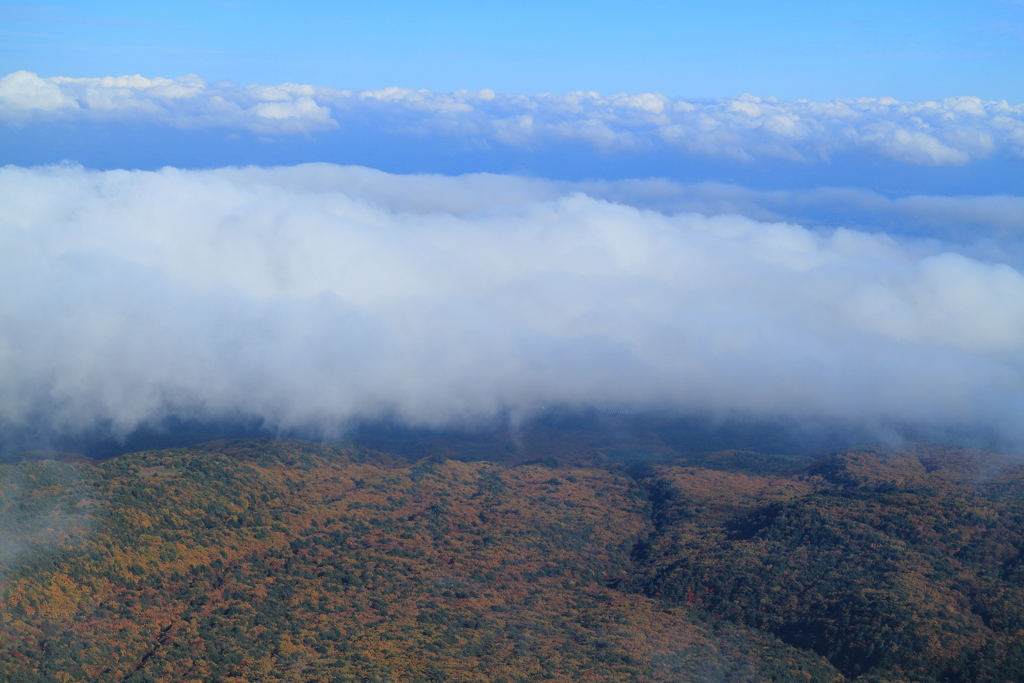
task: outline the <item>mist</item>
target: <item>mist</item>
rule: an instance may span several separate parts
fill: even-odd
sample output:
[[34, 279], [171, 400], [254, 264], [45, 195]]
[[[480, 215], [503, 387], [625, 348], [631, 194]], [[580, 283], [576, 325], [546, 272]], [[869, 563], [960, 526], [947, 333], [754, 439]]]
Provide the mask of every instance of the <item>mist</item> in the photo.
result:
[[[656, 181], [590, 187], [509, 176], [397, 176], [362, 168], [312, 164], [299, 167], [97, 172], [73, 165], [0, 169], [0, 289], [0, 420], [6, 427], [71, 433], [106, 424], [118, 435], [173, 417], [210, 420], [243, 416], [273, 430], [304, 429], [331, 436], [355, 422], [382, 419], [433, 427], [530, 418], [545, 410], [616, 406], [736, 417], [980, 425], [1015, 439], [1022, 402], [1024, 280], [1018, 267], [973, 252], [956, 241], [756, 219], [734, 213], [657, 210], [637, 207], [666, 188]], [[993, 238], [1009, 245], [1002, 219], [992, 219]], [[944, 198], [969, 213], [981, 200]]]

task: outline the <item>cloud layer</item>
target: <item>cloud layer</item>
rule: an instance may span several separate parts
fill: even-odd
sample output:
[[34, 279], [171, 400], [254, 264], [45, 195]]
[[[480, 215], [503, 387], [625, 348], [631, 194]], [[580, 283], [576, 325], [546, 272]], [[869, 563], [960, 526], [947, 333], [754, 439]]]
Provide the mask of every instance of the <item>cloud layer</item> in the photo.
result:
[[[526, 415], [545, 406], [627, 405], [750, 415], [982, 423], [1012, 432], [1024, 407], [1024, 276], [1009, 265], [971, 257], [942, 242], [911, 242], [849, 229], [821, 230], [730, 214], [666, 213], [630, 206], [666, 190], [657, 183], [598, 184], [586, 195], [578, 187], [512, 176], [397, 176], [361, 168], [314, 164], [288, 168], [95, 172], [72, 166], [0, 171], [0, 422], [78, 429], [107, 419], [122, 431], [169, 414], [263, 416], [271, 425], [336, 427], [351, 419], [393, 416], [414, 423], [441, 424], [505, 413]], [[598, 197], [618, 193], [618, 204]]]
[[966, 96], [911, 104], [884, 97], [824, 102], [767, 100], [747, 95], [717, 100], [689, 101], [654, 93], [603, 95], [592, 92], [506, 96], [486, 89], [443, 94], [400, 88], [356, 92], [288, 83], [274, 86], [209, 83], [193, 75], [173, 79], [136, 76], [96, 78], [43, 78], [23, 70], [0, 78], [0, 120], [11, 126], [35, 122], [148, 123], [184, 129], [217, 129], [245, 131], [265, 136], [304, 134], [329, 138], [355, 128], [367, 128], [381, 135], [436, 137], [478, 149], [497, 148], [536, 150], [550, 145], [579, 144], [604, 152], [644, 152], [668, 150], [681, 155], [743, 163], [764, 159], [816, 164], [826, 162], [836, 154], [855, 153], [920, 166], [960, 166], [980, 159], [1024, 159], [1024, 106]]

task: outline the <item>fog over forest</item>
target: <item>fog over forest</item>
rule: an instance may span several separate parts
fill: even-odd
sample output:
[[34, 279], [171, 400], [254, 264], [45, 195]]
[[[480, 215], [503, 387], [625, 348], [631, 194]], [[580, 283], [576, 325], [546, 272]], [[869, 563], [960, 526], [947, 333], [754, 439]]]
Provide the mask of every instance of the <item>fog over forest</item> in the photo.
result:
[[[512, 176], [395, 176], [363, 168], [316, 164], [289, 168], [94, 172], [72, 165], [0, 171], [6, 211], [2, 270], [4, 351], [2, 420], [14, 425], [41, 418], [55, 430], [79, 430], [108, 421], [119, 434], [174, 413], [194, 417], [256, 416], [270, 429], [315, 427], [332, 434], [352, 420], [388, 418], [435, 426], [509, 414], [520, 421], [549, 406], [697, 410], [732, 416], [982, 424], [1016, 437], [1024, 322], [1024, 278], [1016, 267], [992, 259], [1017, 260], [999, 213], [1020, 211], [1011, 199], [937, 198], [885, 201], [881, 209], [927, 223], [935, 214], [985, 216], [989, 233], [966, 243], [749, 218], [737, 213], [663, 212], [638, 207], [666, 188], [657, 181], [579, 185]], [[688, 201], [724, 201], [710, 188], [679, 188]], [[736, 190], [728, 200], [756, 205], [759, 195]]]
[[895, 424], [974, 430], [1018, 440], [1024, 342], [1024, 203], [1014, 192], [1024, 132], [1022, 106], [965, 97], [907, 104], [886, 97], [816, 103], [746, 96], [698, 102], [647, 94], [502, 95], [486, 90], [445, 94], [400, 89], [354, 92], [304, 85], [241, 86], [193, 77], [44, 78], [23, 70], [0, 78], [0, 124], [11, 164], [0, 170], [0, 287], [0, 420], [8, 433], [69, 434], [99, 430], [115, 439], [168, 420], [242, 421], [272, 432], [337, 437], [361, 422], [385, 420], [439, 429], [504, 421], [514, 426], [550, 410], [663, 411], [721, 419], [824, 421], [884, 430]]

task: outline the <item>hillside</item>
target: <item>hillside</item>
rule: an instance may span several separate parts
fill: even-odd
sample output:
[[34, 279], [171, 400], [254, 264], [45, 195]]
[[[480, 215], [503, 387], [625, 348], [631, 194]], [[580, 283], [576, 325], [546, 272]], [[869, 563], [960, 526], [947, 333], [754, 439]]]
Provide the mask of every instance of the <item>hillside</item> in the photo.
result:
[[982, 453], [937, 448], [898, 452], [852, 451], [837, 454], [792, 476], [757, 454], [728, 453], [655, 465], [554, 467], [429, 458], [415, 461], [354, 446], [263, 439], [129, 454], [102, 463], [29, 460], [0, 467], [0, 560], [3, 564], [0, 679], [7, 681], [505, 681], [1003, 681], [1024, 679], [1024, 501], [1021, 471]]
[[980, 453], [934, 448], [901, 453], [853, 451], [830, 456], [792, 480], [689, 468], [655, 467], [643, 473], [640, 480], [653, 493], [656, 533], [636, 549], [638, 572], [627, 582], [630, 587], [673, 604], [685, 604], [736, 623], [771, 633], [788, 643], [818, 652], [849, 677], [864, 676], [864, 680], [967, 681], [1024, 681], [1024, 477], [1020, 468]]

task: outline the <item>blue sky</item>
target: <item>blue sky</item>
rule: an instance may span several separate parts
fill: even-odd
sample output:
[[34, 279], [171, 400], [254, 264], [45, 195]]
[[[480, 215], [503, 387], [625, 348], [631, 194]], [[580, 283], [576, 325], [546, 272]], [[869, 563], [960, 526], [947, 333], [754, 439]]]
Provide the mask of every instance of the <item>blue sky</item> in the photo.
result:
[[765, 97], [823, 99], [889, 96], [904, 100], [924, 100], [959, 95], [1024, 102], [1024, 4], [1008, 0], [904, 2], [589, 2], [527, 0], [520, 2], [218, 2], [194, 0], [158, 3], [96, 2], [26, 3], [0, 7], [0, 71], [30, 70], [44, 76], [92, 76], [134, 74], [172, 77], [195, 72], [210, 81], [228, 79], [244, 84], [288, 81], [359, 90], [396, 85], [442, 92], [488, 87], [499, 92], [531, 93], [594, 90], [604, 93], [654, 91], [679, 98], [724, 97], [746, 92]]

